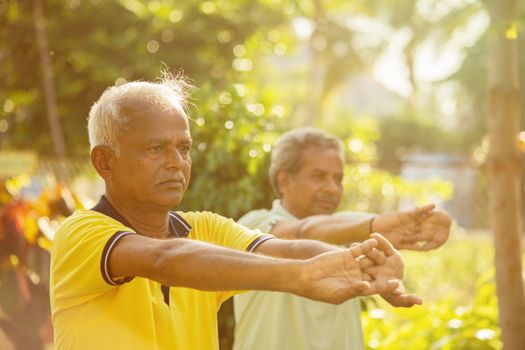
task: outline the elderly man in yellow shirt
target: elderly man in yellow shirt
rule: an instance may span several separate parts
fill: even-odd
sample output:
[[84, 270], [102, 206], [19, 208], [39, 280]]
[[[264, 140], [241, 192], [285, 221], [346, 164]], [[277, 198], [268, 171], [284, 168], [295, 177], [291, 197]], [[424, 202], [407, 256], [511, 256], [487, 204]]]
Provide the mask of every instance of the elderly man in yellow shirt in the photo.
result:
[[[253, 229], [258, 229], [284, 239], [314, 239], [334, 244], [346, 245], [367, 239], [372, 232], [381, 232], [397, 249], [427, 250], [437, 248], [448, 239], [451, 221], [447, 213], [435, 210], [432, 204], [409, 211], [375, 216], [361, 213], [336, 212], [343, 192], [342, 182], [345, 154], [341, 142], [332, 136], [314, 128], [302, 128], [283, 134], [272, 151], [271, 163], [269, 171], [270, 180], [278, 196], [270, 210], [254, 210], [239, 219], [239, 223]], [[276, 349], [299, 350], [365, 350], [360, 317], [360, 302], [357, 297], [337, 306], [314, 301], [288, 294], [273, 292], [250, 292], [234, 297], [235, 327], [234, 350], [257, 350]], [[381, 295], [394, 306], [412, 306], [410, 300], [389, 295]]]
[[172, 211], [182, 200], [190, 180], [192, 139], [185, 110], [186, 82], [168, 75], [158, 82], [132, 82], [107, 89], [91, 109], [88, 122], [92, 164], [105, 185], [105, 194], [94, 208], [77, 211], [63, 222], [54, 238], [51, 255], [50, 295], [56, 349], [218, 349], [216, 313], [222, 302], [233, 294], [232, 290], [265, 290], [286, 292], [321, 301], [337, 304], [356, 296], [380, 293], [414, 304], [422, 302], [417, 296], [405, 294], [402, 288], [403, 263], [396, 250], [379, 234], [347, 250], [312, 240], [289, 241], [248, 229], [228, 219], [209, 212], [186, 212]]

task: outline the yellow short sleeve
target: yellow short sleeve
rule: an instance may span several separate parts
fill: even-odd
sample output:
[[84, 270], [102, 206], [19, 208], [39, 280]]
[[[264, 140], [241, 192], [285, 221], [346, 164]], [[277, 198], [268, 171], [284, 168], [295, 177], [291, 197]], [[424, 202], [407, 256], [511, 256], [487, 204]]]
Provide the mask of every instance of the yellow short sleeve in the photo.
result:
[[188, 212], [184, 213], [178, 213], [193, 227], [188, 238], [199, 240], [218, 245], [238, 250], [253, 251], [259, 244], [268, 239], [273, 238], [273, 236], [264, 234], [258, 230], [251, 230], [237, 223], [233, 220], [210, 212]]
[[57, 294], [51, 299], [56, 301], [52, 308], [64, 309], [90, 300], [120, 284], [131, 280], [131, 278], [115, 279], [110, 276], [108, 267], [109, 257], [113, 248], [121, 238], [134, 232], [112, 219], [102, 214], [86, 210], [79, 210], [64, 222], [56, 233], [53, 243], [51, 255], [51, 283], [53, 287], [51, 291]]

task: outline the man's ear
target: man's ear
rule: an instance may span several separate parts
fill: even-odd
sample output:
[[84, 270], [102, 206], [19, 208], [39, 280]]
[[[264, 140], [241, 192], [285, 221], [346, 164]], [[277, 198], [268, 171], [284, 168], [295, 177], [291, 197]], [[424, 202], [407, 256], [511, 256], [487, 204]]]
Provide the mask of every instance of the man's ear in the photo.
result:
[[103, 145], [98, 145], [93, 148], [91, 152], [91, 161], [95, 169], [99, 175], [105, 180], [109, 180], [112, 175], [112, 168], [113, 162], [116, 156], [114, 152], [110, 147]]
[[289, 184], [291, 175], [289, 172], [282, 170], [277, 173], [276, 180], [278, 191], [283, 196]]

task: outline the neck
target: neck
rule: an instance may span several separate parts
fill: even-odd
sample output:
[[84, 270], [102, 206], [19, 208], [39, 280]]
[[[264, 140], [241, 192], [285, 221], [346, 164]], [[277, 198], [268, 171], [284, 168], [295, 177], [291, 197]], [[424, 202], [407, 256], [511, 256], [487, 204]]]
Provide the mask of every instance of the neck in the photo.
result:
[[282, 205], [286, 210], [287, 211], [295, 217], [299, 219], [301, 219], [307, 216], [303, 213], [294, 209], [284, 198], [281, 198], [281, 203]]
[[169, 208], [160, 207], [137, 202], [129, 199], [124, 199], [111, 193], [111, 191], [106, 191], [106, 198], [120, 215], [122, 215], [129, 223], [139, 233], [143, 235], [155, 238], [165, 238], [169, 236]]

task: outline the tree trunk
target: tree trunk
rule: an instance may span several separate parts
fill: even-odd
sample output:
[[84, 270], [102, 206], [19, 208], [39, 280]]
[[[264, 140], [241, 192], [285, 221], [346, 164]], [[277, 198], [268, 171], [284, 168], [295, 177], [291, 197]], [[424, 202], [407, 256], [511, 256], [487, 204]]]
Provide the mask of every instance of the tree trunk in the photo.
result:
[[50, 58], [43, 9], [42, 0], [34, 0], [34, 24], [41, 65], [45, 100], [48, 119], [55, 151], [55, 152], [59, 158], [63, 158], [66, 154], [65, 144], [59, 119], [56, 98], [53, 69]]
[[315, 121], [321, 118], [323, 99], [323, 95], [327, 70], [326, 65], [321, 48], [316, 45], [316, 41], [323, 37], [326, 41], [324, 30], [319, 29], [327, 24], [326, 14], [320, 0], [316, 0], [314, 3], [315, 7], [314, 30], [310, 39], [310, 52], [312, 56], [311, 61], [311, 73], [309, 86], [307, 90], [306, 102], [302, 111], [304, 116], [302, 122], [303, 126], [311, 126], [315, 125]]
[[489, 88], [488, 92], [489, 114], [489, 128], [490, 146], [486, 165], [489, 179], [490, 214], [495, 246], [496, 286], [499, 310], [499, 320], [504, 348], [508, 350], [523, 349], [525, 342], [525, 297], [523, 285], [520, 251], [521, 214], [520, 179], [522, 161], [517, 146], [517, 140], [519, 128], [519, 95], [517, 36], [513, 34], [513, 23], [516, 27], [518, 9], [516, 0], [487, 1], [491, 19], [491, 26], [489, 50]]

